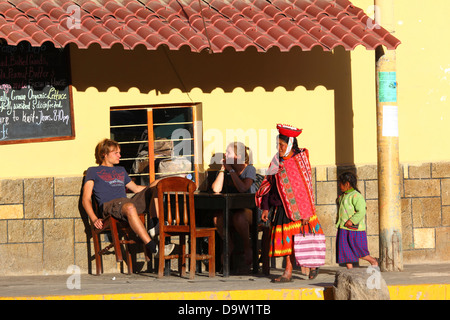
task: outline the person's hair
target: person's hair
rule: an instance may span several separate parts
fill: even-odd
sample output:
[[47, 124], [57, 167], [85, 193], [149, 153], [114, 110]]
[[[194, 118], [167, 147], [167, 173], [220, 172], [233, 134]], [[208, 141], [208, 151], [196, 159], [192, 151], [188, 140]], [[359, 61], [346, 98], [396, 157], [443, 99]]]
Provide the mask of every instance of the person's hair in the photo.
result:
[[[292, 151], [293, 149], [295, 153], [299, 153], [300, 151], [299, 147], [298, 146], [298, 142], [296, 137], [293, 137], [293, 142]], [[289, 137], [284, 135], [280, 133], [278, 136], [278, 139], [280, 139], [287, 143], [289, 142]], [[281, 155], [280, 156], [281, 158]]]
[[338, 181], [343, 184], [344, 184], [347, 182], [349, 182], [350, 186], [356, 190], [356, 191], [360, 192], [357, 187], [357, 178], [355, 174], [353, 172], [347, 171], [348, 172], [341, 173], [338, 178]]
[[229, 144], [228, 147], [233, 146], [234, 152], [236, 156], [244, 154], [243, 155], [245, 156], [240, 158], [244, 158], [245, 165], [246, 164], [250, 164], [251, 160], [250, 151], [249, 147], [245, 146], [245, 144], [241, 142], [233, 142]]
[[98, 143], [95, 149], [95, 154], [96, 164], [101, 165], [105, 157], [105, 155], [114, 150], [120, 148], [119, 144], [115, 141], [110, 139], [104, 139]]

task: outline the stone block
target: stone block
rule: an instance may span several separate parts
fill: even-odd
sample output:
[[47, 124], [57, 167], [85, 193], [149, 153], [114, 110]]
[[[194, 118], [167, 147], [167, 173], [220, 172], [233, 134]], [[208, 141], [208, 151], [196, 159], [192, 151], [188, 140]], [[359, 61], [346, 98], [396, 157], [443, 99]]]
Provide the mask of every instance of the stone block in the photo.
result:
[[76, 265], [81, 268], [81, 273], [89, 273], [90, 270], [92, 274], [95, 274], [95, 260], [89, 263], [89, 256], [93, 256], [94, 252], [93, 243], [91, 242], [90, 246], [90, 250], [88, 250], [88, 243], [75, 243], [75, 265]]
[[411, 206], [412, 199], [401, 199], [401, 210], [402, 232], [402, 245], [405, 250], [414, 248], [413, 237], [413, 233], [412, 210], [412, 204]]
[[441, 225], [441, 198], [412, 198], [413, 226], [417, 228], [422, 227], [435, 227]]
[[337, 166], [328, 167], [328, 181], [337, 181], [340, 174], [348, 171], [352, 172], [356, 174], [357, 174], [356, 169], [357, 168], [353, 165], [342, 165], [344, 166], [340, 166], [336, 167]]
[[0, 244], [8, 242], [7, 241], [7, 221], [3, 220], [5, 221], [0, 220]]
[[25, 218], [29, 219], [38, 218], [53, 218], [53, 178], [40, 178], [36, 179], [24, 179], [24, 204]]
[[53, 219], [44, 221], [44, 269], [47, 274], [57, 274], [65, 271], [69, 265], [73, 265], [74, 261], [74, 232], [73, 219]]
[[378, 175], [377, 166], [375, 165], [365, 165], [363, 166], [359, 166], [356, 168], [358, 181], [369, 180], [376, 180], [378, 179]]
[[376, 180], [368, 180], [364, 182], [365, 186], [365, 196], [366, 200], [373, 199], [378, 199], [378, 181]]
[[[380, 256], [379, 251], [379, 239], [378, 235], [367, 236], [368, 244], [368, 246], [369, 252], [372, 257], [378, 257]], [[358, 261], [363, 262], [361, 261], [366, 262], [367, 265], [371, 265], [369, 263], [364, 260], [361, 259]]]
[[450, 206], [445, 206], [447, 207], [442, 207], [442, 225], [445, 226], [450, 226]]
[[438, 258], [440, 262], [449, 262], [450, 260], [450, 227], [442, 227], [440, 228], [436, 228], [436, 255]]
[[3, 276], [10, 275], [27, 275], [42, 274], [43, 260], [43, 243], [21, 243], [19, 244], [6, 244], [0, 246], [0, 268]]
[[436, 240], [435, 232], [435, 228], [415, 228], [413, 229], [414, 241], [414, 248], [417, 249], [431, 249], [435, 248]]
[[39, 242], [43, 242], [43, 235], [42, 220], [25, 220], [12, 220], [8, 222], [8, 243], [20, 243]]
[[442, 185], [442, 205], [450, 205], [450, 179], [442, 179], [441, 183]]
[[55, 218], [81, 218], [80, 214], [79, 205], [80, 197], [78, 196], [55, 196], [54, 200], [55, 204]]
[[318, 205], [320, 206], [316, 206], [316, 213], [323, 230], [326, 236], [335, 236], [337, 231], [335, 226], [337, 215], [337, 206], [335, 205]]
[[408, 165], [408, 178], [413, 179], [422, 179], [431, 178], [431, 163], [424, 163], [426, 164], [414, 165]]
[[90, 228], [89, 224], [85, 222], [81, 219], [74, 219], [75, 241], [76, 242], [86, 242], [87, 238], [88, 234], [90, 238]]
[[336, 204], [336, 202], [338, 195], [337, 183], [335, 181], [331, 182], [319, 182], [318, 180], [317, 185], [317, 197], [316, 201], [318, 205], [325, 204]]
[[382, 274], [379, 269], [370, 267], [371, 268], [356, 268], [343, 271], [339, 271], [336, 273], [335, 280], [333, 287], [334, 300], [390, 300], [390, 294], [386, 283], [382, 276]]
[[327, 181], [327, 167], [322, 166], [320, 167], [316, 167], [316, 180], [319, 181]]
[[338, 168], [335, 166], [330, 166], [332, 167], [327, 167], [327, 181], [337, 181], [338, 174], [337, 173]]
[[436, 179], [426, 179], [424, 180], [404, 180], [404, 187], [405, 197], [440, 197], [440, 181]]
[[316, 180], [317, 182], [316, 173], [316, 169], [314, 168], [311, 169], [312, 180], [312, 184], [314, 196], [314, 200], [315, 199], [317, 198], [316, 189]]
[[368, 235], [378, 235], [379, 233], [379, 224], [378, 201], [376, 200], [367, 200], [366, 203], [366, 231]]
[[331, 265], [336, 263], [335, 245], [336, 239], [335, 241], [336, 237], [334, 236], [332, 237], [326, 237], [326, 248], [325, 265]]
[[0, 204], [16, 204], [23, 203], [23, 180], [19, 179], [14, 180], [6, 179], [4, 180], [0, 180]]
[[80, 196], [81, 194], [83, 177], [79, 176], [81, 177], [63, 177], [55, 178], [55, 195], [58, 196], [62, 195], [65, 196], [72, 195], [76, 196]]
[[404, 264], [423, 264], [425, 260], [427, 263], [438, 262], [440, 261], [438, 256], [437, 258], [436, 254], [436, 250], [432, 249], [417, 249], [413, 250], [403, 250], [403, 258]]
[[450, 162], [441, 162], [439, 163], [434, 163], [433, 162], [431, 172], [432, 170], [432, 177], [435, 178], [450, 178]]
[[18, 204], [16, 205], [0, 205], [0, 220], [15, 219], [23, 219], [24, 215], [24, 211], [23, 206], [22, 204]]

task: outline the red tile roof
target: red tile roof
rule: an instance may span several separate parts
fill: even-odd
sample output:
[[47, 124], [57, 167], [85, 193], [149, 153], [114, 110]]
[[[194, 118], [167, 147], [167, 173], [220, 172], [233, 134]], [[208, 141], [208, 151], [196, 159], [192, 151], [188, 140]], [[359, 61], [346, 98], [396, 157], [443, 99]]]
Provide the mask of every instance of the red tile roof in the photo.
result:
[[278, 47], [280, 51], [288, 51], [295, 46], [307, 51], [318, 45], [325, 50], [331, 50], [338, 46], [342, 46], [347, 50], [352, 50], [358, 45], [363, 45], [369, 50], [381, 45], [392, 51], [401, 42], [380, 26], [371, 27], [373, 22], [361, 9], [354, 6], [347, 0], [176, 0], [45, 0], [0, 0], [0, 38], [13, 46], [26, 39], [33, 46], [39, 46], [49, 40], [57, 47], [64, 47], [70, 43], [74, 43], [80, 48], [87, 48], [92, 44], [97, 44], [104, 48], [110, 48], [116, 43], [120, 44], [126, 49], [133, 49], [140, 44], [152, 51], [162, 45], [166, 45], [172, 50], [177, 50], [186, 45], [195, 53], [207, 49], [220, 53], [226, 48], [230, 47], [237, 51], [243, 51], [249, 47], [254, 47], [259, 51], [266, 51], [272, 47]]

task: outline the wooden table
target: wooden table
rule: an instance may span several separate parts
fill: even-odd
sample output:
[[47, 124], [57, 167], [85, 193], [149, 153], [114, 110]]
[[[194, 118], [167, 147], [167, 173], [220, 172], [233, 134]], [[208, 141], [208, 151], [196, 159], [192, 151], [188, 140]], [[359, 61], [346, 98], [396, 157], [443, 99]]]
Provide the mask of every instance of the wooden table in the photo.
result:
[[228, 278], [230, 271], [229, 242], [229, 226], [230, 210], [246, 208], [253, 210], [253, 222], [251, 226], [252, 244], [253, 250], [253, 272], [258, 272], [257, 232], [257, 209], [255, 201], [255, 194], [251, 193], [218, 193], [196, 192], [194, 193], [195, 207], [196, 210], [208, 210], [213, 211], [222, 210], [223, 214], [223, 232], [224, 236], [223, 247], [223, 276]]

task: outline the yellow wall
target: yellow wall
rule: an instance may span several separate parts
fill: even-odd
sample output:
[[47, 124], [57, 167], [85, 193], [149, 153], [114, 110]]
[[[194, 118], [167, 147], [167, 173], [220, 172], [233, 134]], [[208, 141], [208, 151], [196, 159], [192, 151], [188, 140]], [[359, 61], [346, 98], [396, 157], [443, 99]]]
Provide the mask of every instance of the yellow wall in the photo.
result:
[[[273, 150], [273, 142], [258, 134], [260, 129], [269, 134], [278, 122], [291, 124], [305, 129], [299, 140], [299, 146], [309, 148], [312, 166], [340, 164], [376, 164], [375, 53], [360, 46], [350, 53], [339, 48], [332, 53], [315, 50], [311, 52], [292, 51], [280, 54], [276, 48], [263, 55], [250, 50], [244, 53], [227, 52], [212, 55], [191, 53], [186, 51], [168, 52], [162, 49], [150, 52], [140, 48], [127, 52], [117, 46], [110, 50], [102, 50], [95, 46], [86, 51], [71, 47], [71, 55], [76, 139], [67, 141], [6, 145], [0, 146], [0, 178], [79, 175], [89, 166], [94, 164], [93, 149], [99, 140], [109, 135], [109, 107], [123, 105], [193, 102], [203, 103], [204, 159], [206, 168], [212, 152], [220, 152], [227, 142], [226, 129], [256, 130], [259, 141], [255, 144], [248, 141], [255, 154], [256, 167], [266, 168]], [[400, 161], [410, 163], [450, 161], [450, 150], [446, 137], [450, 136], [449, 76], [450, 66], [447, 56], [450, 44], [446, 36], [448, 29], [446, 16], [450, 5], [447, 0], [436, 0], [427, 7], [417, 0], [395, 0], [396, 35], [402, 42], [397, 51], [397, 78], [399, 85], [399, 109]], [[353, 0], [355, 5], [366, 10], [374, 3], [369, 0]], [[222, 142], [213, 139], [215, 131], [223, 134]], [[271, 147], [265, 155], [257, 144]]]
[[407, 1], [403, 0], [396, 11], [397, 29], [397, 35], [402, 41], [397, 54], [400, 111], [399, 118], [400, 150], [400, 161], [416, 162], [425, 162], [445, 160], [450, 160], [450, 151], [448, 139], [450, 135], [450, 76], [450, 61], [447, 54], [450, 50], [448, 15], [450, 4], [447, 0], [437, 0], [427, 4], [420, 0]]
[[[450, 92], [450, 62], [447, 54], [450, 50], [450, 42], [448, 38], [449, 27], [447, 13], [450, 7], [450, 3], [446, 0], [438, 0], [427, 3], [417, 0], [395, 0], [394, 15], [395, 23], [395, 35], [403, 43], [396, 49], [397, 59], [398, 101], [399, 113], [399, 139], [400, 163], [417, 163], [447, 161], [450, 159], [450, 143], [446, 140], [450, 133], [450, 100], [448, 96]], [[352, 0], [355, 5], [367, 11], [374, 4], [374, 0]], [[365, 76], [353, 67], [353, 72], [354, 94], [362, 87], [358, 83], [356, 76]], [[360, 59], [361, 55], [352, 54], [352, 59]], [[363, 130], [355, 131], [359, 134], [366, 132]], [[361, 149], [364, 144], [356, 143]], [[375, 120], [375, 114], [368, 115]], [[377, 151], [370, 145], [370, 151]], [[376, 158], [372, 158], [371, 162], [376, 162]], [[380, 11], [382, 20], [384, 12]], [[372, 103], [369, 108], [376, 107]]]

